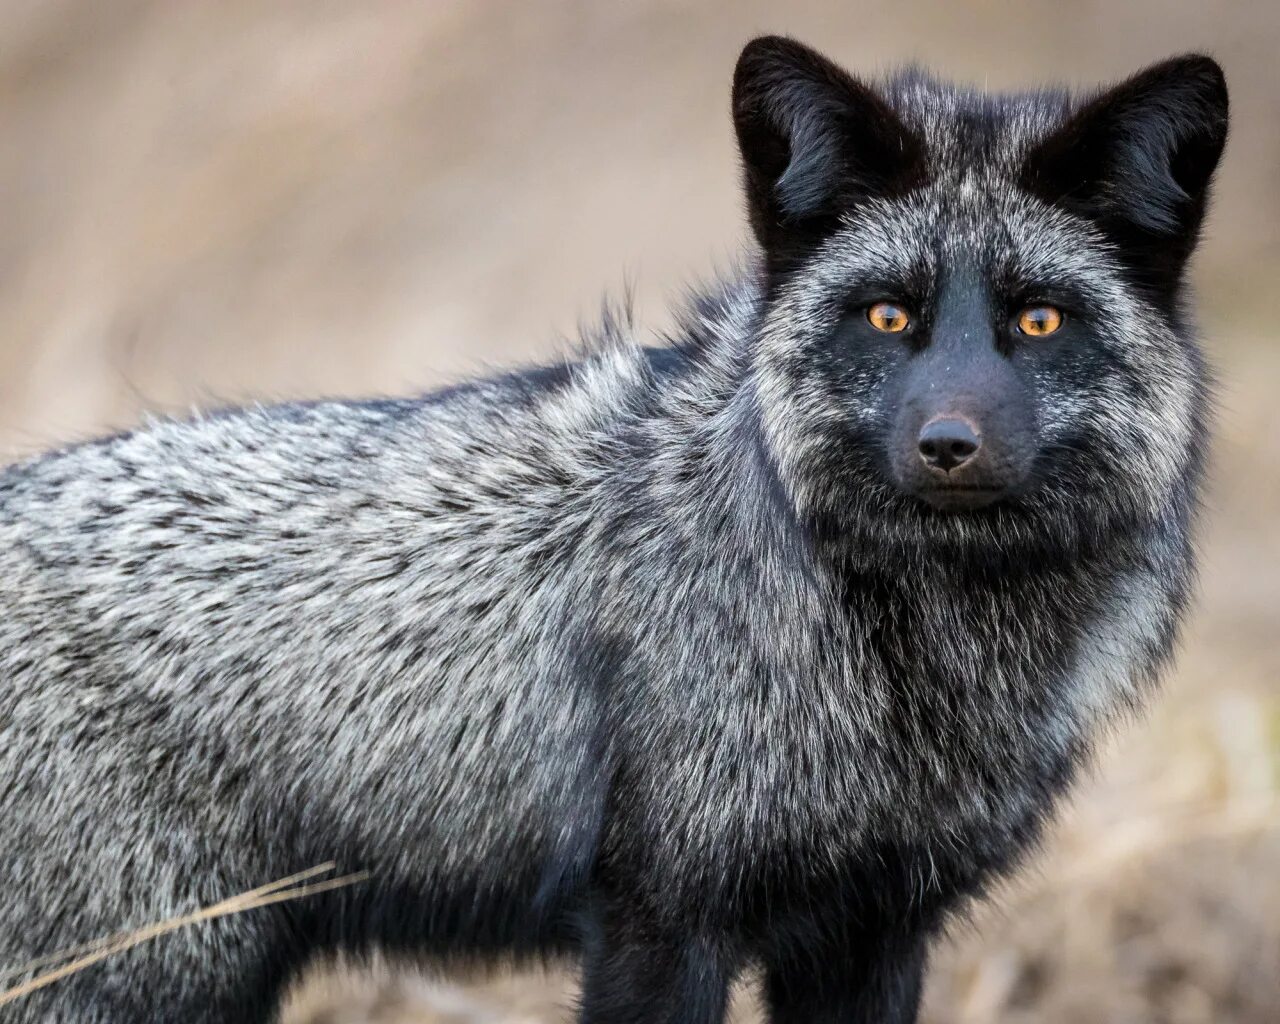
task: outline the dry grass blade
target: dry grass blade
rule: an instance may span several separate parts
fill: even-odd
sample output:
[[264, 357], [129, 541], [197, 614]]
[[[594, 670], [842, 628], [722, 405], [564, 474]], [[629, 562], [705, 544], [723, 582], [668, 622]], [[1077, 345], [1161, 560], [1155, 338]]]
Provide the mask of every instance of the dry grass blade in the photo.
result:
[[[99, 938], [40, 957], [18, 966], [0, 969], [0, 981], [28, 974], [33, 971], [89, 954], [122, 941], [137, 933], [137, 929], [129, 929]], [[328, 862], [257, 888], [232, 899], [250, 900], [262, 897], [318, 876], [332, 872], [336, 867], [335, 862]]]
[[152, 924], [136, 930], [102, 938], [31, 962], [21, 967], [5, 971], [3, 976], [12, 976], [55, 963], [62, 965], [0, 993], [0, 1006], [5, 1005], [121, 952], [184, 927], [217, 918], [345, 887], [368, 879], [368, 872], [357, 872], [308, 884], [308, 880], [332, 871], [336, 865], [330, 862], [231, 897], [190, 913]]

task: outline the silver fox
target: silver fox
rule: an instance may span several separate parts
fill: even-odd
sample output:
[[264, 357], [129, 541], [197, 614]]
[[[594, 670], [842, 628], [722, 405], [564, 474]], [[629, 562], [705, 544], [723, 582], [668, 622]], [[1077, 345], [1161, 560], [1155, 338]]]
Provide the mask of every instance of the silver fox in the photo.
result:
[[869, 85], [792, 40], [763, 37], [742, 52], [732, 95], [749, 215], [759, 247], [737, 277], [692, 299], [671, 344], [647, 348], [625, 317], [610, 316], [574, 359], [409, 400], [289, 404], [162, 423], [36, 457], [0, 475], [0, 967], [20, 962], [181, 912], [328, 860], [371, 875], [362, 886], [211, 922], [120, 955], [3, 1009], [4, 1020], [115, 1024], [267, 1021], [285, 983], [317, 952], [384, 949], [448, 961], [572, 957], [584, 966], [580, 1021], [713, 1024], [723, 1018], [727, 986], [748, 964], [760, 969], [773, 1022], [913, 1022], [930, 937], [1027, 853], [1103, 727], [1142, 701], [1169, 658], [1194, 580], [1193, 533], [1209, 417], [1209, 378], [1186, 313], [1183, 281], [1227, 131], [1227, 92], [1221, 71], [1208, 57], [1178, 57], [1088, 97], [1057, 91], [993, 97], [910, 72]]

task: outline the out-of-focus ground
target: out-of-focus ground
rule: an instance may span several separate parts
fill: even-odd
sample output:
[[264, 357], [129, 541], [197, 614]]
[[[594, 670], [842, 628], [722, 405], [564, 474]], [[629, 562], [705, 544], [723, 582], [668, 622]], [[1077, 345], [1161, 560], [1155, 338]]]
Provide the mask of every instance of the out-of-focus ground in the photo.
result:
[[[1147, 721], [1122, 729], [1035, 867], [938, 951], [926, 1017], [935, 1024], [1110, 1022], [1122, 1024], [1280, 1021], [1280, 357], [1274, 314], [1280, 265], [1280, 3], [1234, 2], [963, 2], [638, 3], [274, 2], [7, 0], [0, 12], [0, 450], [6, 458], [163, 412], [249, 399], [413, 391], [480, 368], [552, 353], [607, 290], [635, 280], [642, 319], [657, 327], [683, 283], [732, 262], [743, 241], [726, 94], [736, 48], [757, 31], [790, 31], [866, 72], [911, 59], [992, 88], [1112, 78], [1171, 52], [1205, 48], [1223, 60], [1233, 89], [1234, 132], [1196, 274], [1209, 348], [1222, 373], [1222, 405], [1201, 604], [1178, 671]], [[550, 1021], [564, 1019], [572, 983], [558, 975], [516, 976], [470, 985], [384, 971], [376, 977], [332, 973], [303, 988], [283, 1015], [288, 1024]], [[748, 992], [738, 1014], [754, 1020]]]

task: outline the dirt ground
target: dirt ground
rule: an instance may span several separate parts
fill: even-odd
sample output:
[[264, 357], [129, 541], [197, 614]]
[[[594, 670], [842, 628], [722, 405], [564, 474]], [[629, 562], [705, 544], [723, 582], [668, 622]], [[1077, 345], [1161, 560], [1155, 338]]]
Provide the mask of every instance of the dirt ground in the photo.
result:
[[[726, 100], [735, 50], [757, 31], [790, 31], [866, 72], [912, 60], [990, 88], [1112, 78], [1169, 53], [1205, 48], [1223, 60], [1233, 89], [1233, 134], [1196, 275], [1207, 345], [1221, 373], [1221, 407], [1200, 606], [1177, 672], [1146, 720], [1123, 727], [1034, 868], [938, 951], [925, 1014], [933, 1024], [1112, 1022], [1119, 1024], [1275, 1023], [1280, 1016], [1280, 444], [1275, 443], [1280, 364], [1273, 309], [1280, 261], [1280, 5], [1242, 0], [1107, 3], [1072, 0], [820, 3], [599, 3], [231, 2], [7, 0], [0, 13], [0, 450], [5, 459], [159, 413], [262, 398], [411, 392], [483, 368], [554, 353], [607, 292], [634, 281], [642, 320], [656, 331], [681, 287], [731, 263], [744, 242]], [[403, 966], [315, 976], [282, 1013], [287, 1024], [563, 1021], [572, 998], [572, 979], [556, 974], [431, 982]], [[756, 1019], [747, 989], [737, 1019]]]

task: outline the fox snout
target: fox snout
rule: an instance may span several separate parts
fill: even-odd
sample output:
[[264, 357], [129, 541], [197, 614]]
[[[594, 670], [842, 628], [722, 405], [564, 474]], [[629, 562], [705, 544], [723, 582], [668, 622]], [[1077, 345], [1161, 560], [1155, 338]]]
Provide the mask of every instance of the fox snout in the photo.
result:
[[939, 510], [959, 512], [983, 507], [1023, 490], [1029, 477], [1035, 446], [1032, 417], [1014, 388], [997, 387], [983, 396], [967, 395], [936, 396], [936, 387], [930, 387], [930, 402], [920, 396], [909, 397], [904, 405], [895, 445], [895, 476], [900, 487]]
[[917, 463], [911, 475], [917, 495], [936, 508], [954, 511], [977, 508], [993, 503], [1009, 488], [1008, 474], [993, 462], [991, 445], [984, 444], [983, 428], [969, 416], [959, 412], [939, 413], [929, 419], [919, 431], [916, 444]]

